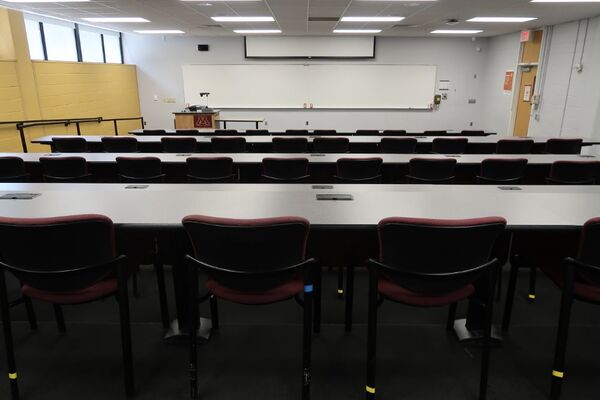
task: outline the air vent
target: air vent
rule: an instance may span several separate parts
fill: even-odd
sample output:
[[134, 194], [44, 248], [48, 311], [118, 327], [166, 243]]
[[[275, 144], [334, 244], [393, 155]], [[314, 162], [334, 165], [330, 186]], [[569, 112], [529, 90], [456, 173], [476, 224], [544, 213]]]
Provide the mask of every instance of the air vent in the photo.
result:
[[310, 22], [338, 22], [340, 18], [341, 17], [309, 17], [308, 20]]
[[218, 24], [210, 24], [206, 25], [200, 25], [195, 28], [199, 29], [222, 29], [223, 27], [222, 25]]
[[420, 25], [408, 24], [395, 24], [397, 25], [393, 25], [392, 28], [416, 28], [420, 27]]

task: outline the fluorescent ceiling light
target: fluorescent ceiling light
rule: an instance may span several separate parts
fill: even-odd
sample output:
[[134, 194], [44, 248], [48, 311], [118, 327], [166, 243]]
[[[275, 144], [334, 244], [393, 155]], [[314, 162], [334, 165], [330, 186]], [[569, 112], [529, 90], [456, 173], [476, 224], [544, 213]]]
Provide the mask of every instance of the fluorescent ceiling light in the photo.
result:
[[437, 30], [431, 31], [432, 34], [475, 34], [483, 32], [483, 30], [449, 30], [439, 29]]
[[398, 2], [413, 3], [430, 2], [434, 2], [438, 0], [361, 0], [359, 1], [382, 2]]
[[211, 17], [214, 21], [221, 22], [273, 22], [274, 18], [271, 16], [256, 16], [252, 17], [234, 16], [219, 16], [215, 17]]
[[531, 2], [548, 3], [591, 3], [600, 2], [600, 0], [531, 0]]
[[378, 16], [372, 17], [359, 17], [347, 16], [341, 18], [342, 23], [343, 22], [397, 22], [401, 21], [405, 19], [404, 17], [395, 16], [379, 17]]
[[233, 32], [240, 34], [272, 34], [281, 33], [281, 30], [275, 29], [258, 29], [254, 30], [250, 29], [242, 29], [240, 30], [234, 30]]
[[495, 23], [493, 22], [506, 23], [516, 23], [532, 21], [538, 19], [534, 17], [474, 17], [466, 21], [469, 22], [488, 22]]
[[3, 1], [11, 3], [54, 3], [73, 2], [88, 2], [92, 0], [3, 0]]
[[366, 33], [379, 33], [383, 30], [379, 29], [336, 29], [332, 31], [334, 32], [332, 33], [359, 33], [357, 34]]
[[181, 34], [186, 33], [180, 30], [136, 30], [133, 32], [137, 33], [142, 34]]
[[81, 19], [89, 22], [106, 23], [145, 23], [150, 21], [144, 18], [138, 17], [91, 17], [89, 18], [81, 18]]
[[[252, 2], [263, 1], [261, 0], [210, 0], [211, 3], [222, 2]], [[180, 1], [191, 2], [204, 2], [207, 0], [182, 0]]]

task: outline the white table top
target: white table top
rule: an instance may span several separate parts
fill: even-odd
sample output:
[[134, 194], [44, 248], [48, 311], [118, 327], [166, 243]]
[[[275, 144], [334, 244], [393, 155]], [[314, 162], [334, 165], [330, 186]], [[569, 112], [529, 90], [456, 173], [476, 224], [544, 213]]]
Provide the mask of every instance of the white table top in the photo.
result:
[[[45, 217], [85, 213], [97, 213], [109, 216], [117, 224], [178, 225], [185, 215], [196, 214], [236, 218], [255, 218], [294, 215], [305, 217], [314, 225], [326, 228], [349, 226], [374, 226], [383, 218], [393, 216], [442, 218], [464, 218], [488, 216], [504, 216], [511, 228], [570, 228], [580, 226], [589, 218], [600, 216], [600, 186], [524, 186], [519, 190], [500, 190], [497, 186], [479, 185], [355, 185], [335, 184], [329, 189], [315, 188], [311, 185], [295, 184], [151, 184], [145, 189], [125, 189], [126, 184], [60, 184], [38, 183], [1, 183], [0, 194], [23, 192], [42, 193], [39, 197], [29, 200], [0, 200], [0, 215], [14, 217]], [[316, 201], [316, 193], [346, 193], [354, 195], [353, 201]]]
[[232, 122], [264, 122], [264, 118], [233, 118], [217, 117], [219, 118], [215, 118], [215, 121]]
[[[142, 136], [135, 136], [139, 143], [160, 143], [162, 137], [193, 137], [200, 143], [210, 143], [212, 136], [181, 136], [169, 135], [165, 136], [146, 135]], [[347, 137], [350, 143], [379, 143], [382, 138], [389, 138], [389, 136], [327, 136], [328, 138], [335, 137]], [[466, 137], [470, 143], [496, 143], [501, 139], [513, 139], [516, 137], [492, 135], [494, 136], [476, 137]], [[248, 143], [271, 143], [274, 136], [266, 136], [258, 135], [244, 136], [240, 135], [239, 137], [244, 137]], [[52, 138], [69, 137], [75, 137], [72, 135], [52, 135], [42, 137], [32, 140], [32, 143], [49, 144], [52, 142]], [[435, 138], [440, 137], [447, 138], [447, 136], [419, 136], [415, 137], [419, 143], [431, 143]], [[85, 138], [89, 143], [100, 143], [102, 136], [90, 135], [83, 135], [79, 137]], [[534, 137], [533, 140], [537, 143], [545, 143], [550, 137]], [[299, 136], [285, 135], [281, 137], [302, 137], [307, 138], [310, 143], [316, 136]], [[584, 139], [584, 144], [600, 144], [599, 140]]]
[[21, 157], [26, 162], [39, 162], [39, 157], [58, 157], [77, 156], [85, 158], [88, 162], [103, 163], [114, 163], [119, 156], [128, 157], [157, 157], [166, 163], [184, 163], [188, 157], [231, 157], [236, 164], [256, 164], [261, 163], [263, 158], [306, 158], [312, 163], [336, 163], [339, 158], [368, 158], [377, 157], [382, 158], [384, 164], [407, 164], [411, 159], [420, 157], [441, 159], [448, 158], [455, 158], [458, 164], [479, 164], [485, 159], [502, 159], [527, 158], [529, 164], [547, 165], [559, 160], [578, 161], [599, 161], [600, 157], [576, 155], [557, 155], [539, 154], [517, 155], [475, 154], [451, 155], [427, 154], [360, 154], [356, 153], [334, 154], [302, 154], [288, 153], [284, 154], [274, 153], [235, 153], [231, 154], [213, 153], [101, 153], [0, 153], [0, 157], [9, 156]]

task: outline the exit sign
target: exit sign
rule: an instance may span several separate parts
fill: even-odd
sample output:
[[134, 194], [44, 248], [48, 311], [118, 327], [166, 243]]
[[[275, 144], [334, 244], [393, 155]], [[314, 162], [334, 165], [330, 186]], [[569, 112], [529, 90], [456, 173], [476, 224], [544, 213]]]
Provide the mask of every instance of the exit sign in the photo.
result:
[[522, 31], [520, 35], [520, 42], [526, 42], [530, 41], [531, 37], [531, 31], [527, 30], [528, 31]]

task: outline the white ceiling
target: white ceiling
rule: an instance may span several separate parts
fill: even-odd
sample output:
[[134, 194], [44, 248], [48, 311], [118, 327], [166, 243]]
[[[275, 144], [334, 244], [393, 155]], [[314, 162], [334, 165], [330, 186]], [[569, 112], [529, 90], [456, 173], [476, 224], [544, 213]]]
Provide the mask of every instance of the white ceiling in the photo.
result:
[[[200, 2], [186, 2], [178, 0], [94, 0], [90, 2], [50, 3], [10, 3], [0, 0], [0, 5], [78, 22], [84, 17], [144, 17], [151, 23], [93, 24], [97, 26], [127, 32], [139, 29], [181, 29], [188, 35], [209, 36], [236, 35], [232, 29], [281, 29], [284, 35], [330, 35], [335, 27], [348, 29], [357, 28], [383, 28], [382, 36], [429, 36], [432, 29], [483, 29], [481, 36], [491, 36], [570, 21], [600, 15], [600, 3], [532, 3], [528, 0], [451, 0], [400, 2], [396, 1], [332, 0], [276, 0], [212, 2], [208, 0]], [[338, 17], [342, 16], [402, 16], [407, 18], [399, 23], [308, 22], [309, 17]], [[470, 23], [465, 20], [477, 16], [508, 16], [537, 17], [538, 20], [526, 23]], [[277, 22], [255, 23], [217, 23], [209, 17], [216, 16], [265, 16], [272, 15]], [[460, 24], [452, 26], [445, 25], [448, 19], [458, 19]]]

